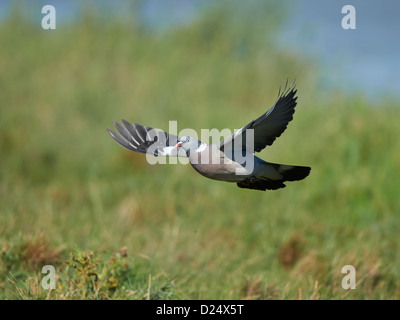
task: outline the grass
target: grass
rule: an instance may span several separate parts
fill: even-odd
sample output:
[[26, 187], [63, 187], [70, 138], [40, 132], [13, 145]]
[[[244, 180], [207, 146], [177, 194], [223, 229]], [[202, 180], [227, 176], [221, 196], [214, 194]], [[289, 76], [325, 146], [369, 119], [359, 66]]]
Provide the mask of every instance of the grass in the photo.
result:
[[[279, 27], [277, 19], [251, 19], [244, 29], [235, 16], [215, 8], [189, 24], [161, 32], [155, 32], [112, 19], [107, 20], [85, 15], [74, 24], [47, 31], [16, 14], [0, 24], [0, 162], [0, 299], [397, 299], [400, 292], [399, 272], [400, 178], [396, 173], [400, 165], [399, 140], [400, 133], [398, 101], [387, 99], [374, 106], [361, 95], [346, 96], [333, 89], [328, 91], [315, 82], [317, 65], [306, 58], [278, 50], [274, 45], [274, 30]], [[178, 120], [178, 130], [188, 127], [198, 131], [202, 128], [239, 128], [268, 109], [274, 103], [279, 87], [288, 79], [298, 79], [298, 109], [286, 132], [270, 147], [260, 153], [260, 157], [272, 162], [312, 166], [311, 175], [304, 181], [291, 183], [283, 190], [264, 192], [239, 189], [236, 185], [205, 179], [185, 165], [148, 165], [144, 156], [121, 149], [105, 132], [114, 120], [122, 118], [167, 130], [169, 120]], [[357, 289], [348, 291], [341, 288], [342, 266], [355, 265], [357, 273]], [[57, 276], [57, 288], [49, 291], [41, 288], [42, 266], [55, 265]], [[265, 14], [274, 18], [277, 9], [272, 7]]]

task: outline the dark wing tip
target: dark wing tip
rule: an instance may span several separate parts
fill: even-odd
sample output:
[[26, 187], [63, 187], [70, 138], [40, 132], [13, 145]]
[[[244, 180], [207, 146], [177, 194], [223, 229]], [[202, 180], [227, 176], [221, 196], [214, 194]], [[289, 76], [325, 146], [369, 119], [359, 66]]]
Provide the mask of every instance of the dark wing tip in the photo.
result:
[[133, 124], [125, 119], [121, 119], [121, 121], [125, 126], [125, 124], [130, 125], [131, 125]]
[[106, 130], [109, 134], [109, 135], [115, 139], [117, 137], [117, 133], [113, 130], [109, 128], [106, 128]]
[[278, 98], [283, 98], [288, 96], [289, 95], [294, 95], [297, 93], [296, 84], [296, 80], [294, 80], [288, 87], [288, 80], [287, 78], [285, 86], [283, 90], [282, 91], [280, 87], [279, 89]]
[[113, 131], [114, 130], [109, 129], [111, 128], [106, 128], [106, 130], [111, 136]]

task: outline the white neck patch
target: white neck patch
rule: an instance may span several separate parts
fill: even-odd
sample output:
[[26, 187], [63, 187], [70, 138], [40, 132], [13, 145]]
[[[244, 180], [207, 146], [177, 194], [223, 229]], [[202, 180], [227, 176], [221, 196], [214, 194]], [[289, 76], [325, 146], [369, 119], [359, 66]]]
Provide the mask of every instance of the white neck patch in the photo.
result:
[[200, 152], [204, 151], [207, 147], [207, 144], [206, 143], [202, 143], [199, 147], [199, 148], [194, 151], [199, 152]]

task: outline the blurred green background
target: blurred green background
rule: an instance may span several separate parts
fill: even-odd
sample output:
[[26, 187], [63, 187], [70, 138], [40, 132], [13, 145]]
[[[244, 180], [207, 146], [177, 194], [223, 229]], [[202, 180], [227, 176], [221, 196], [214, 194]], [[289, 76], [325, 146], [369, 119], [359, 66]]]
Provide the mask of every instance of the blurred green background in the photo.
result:
[[[138, 1], [124, 10], [124, 15], [108, 14], [94, 3], [80, 7], [54, 30], [44, 31], [40, 26], [42, 2], [13, 5], [0, 21], [0, 299], [393, 299], [398, 298], [400, 291], [399, 226], [400, 192], [399, 101], [391, 91], [373, 101], [361, 90], [351, 93], [334, 86], [321, 84], [321, 65], [317, 60], [296, 50], [287, 50], [278, 45], [277, 36], [291, 7], [276, 2], [253, 1], [246, 5], [231, 1], [197, 7], [190, 19], [157, 28], [146, 25], [138, 11], [145, 1]], [[239, 189], [236, 185], [204, 179], [188, 165], [149, 165], [144, 155], [130, 152], [117, 145], [104, 129], [120, 118], [167, 130], [169, 120], [178, 120], [178, 130], [191, 127], [199, 132], [202, 128], [237, 129], [264, 113], [275, 101], [279, 87], [296, 78], [299, 97], [297, 111], [286, 132], [259, 156], [267, 161], [312, 166], [311, 174], [306, 180], [288, 184], [284, 190], [262, 192]], [[42, 266], [54, 264], [57, 274], [57, 288], [51, 291], [41, 288]], [[343, 265], [354, 265], [357, 272], [357, 289], [345, 290], [341, 287]]]

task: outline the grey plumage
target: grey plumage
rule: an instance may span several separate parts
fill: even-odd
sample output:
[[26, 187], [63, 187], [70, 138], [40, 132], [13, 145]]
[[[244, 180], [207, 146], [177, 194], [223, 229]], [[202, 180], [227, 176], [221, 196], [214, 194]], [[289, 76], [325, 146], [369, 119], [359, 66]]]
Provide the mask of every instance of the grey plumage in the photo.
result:
[[[112, 123], [118, 132], [108, 129], [107, 130], [114, 140], [127, 149], [138, 152], [151, 154], [155, 156], [171, 156], [188, 157], [193, 168], [202, 175], [211, 179], [238, 183], [238, 187], [259, 190], [273, 190], [285, 187], [285, 182], [301, 180], [309, 175], [311, 167], [298, 166], [269, 163], [257, 157], [253, 153], [258, 152], [271, 145], [285, 130], [292, 119], [297, 103], [296, 90], [294, 84], [288, 88], [286, 84], [284, 91], [280, 92], [274, 105], [265, 113], [217, 144], [205, 144], [192, 137], [186, 136], [180, 138], [160, 130], [156, 130], [150, 127], [145, 127], [137, 123], [131, 124], [127, 120], [122, 120], [122, 125], [116, 122]], [[246, 143], [252, 132], [254, 136], [254, 146]]]
[[137, 123], [130, 124], [127, 120], [121, 119], [122, 125], [117, 122], [113, 122], [115, 129], [116, 127], [117, 132], [107, 128], [108, 132], [115, 141], [124, 147], [132, 151], [151, 154], [155, 156], [180, 156], [185, 157], [186, 155], [183, 151], [172, 147], [177, 144], [179, 140], [177, 136], [169, 134], [161, 130], [154, 129], [150, 127], [145, 127]]

